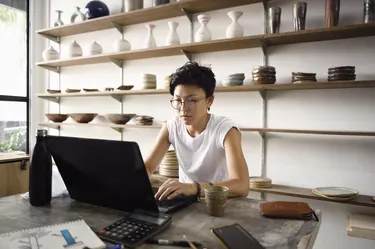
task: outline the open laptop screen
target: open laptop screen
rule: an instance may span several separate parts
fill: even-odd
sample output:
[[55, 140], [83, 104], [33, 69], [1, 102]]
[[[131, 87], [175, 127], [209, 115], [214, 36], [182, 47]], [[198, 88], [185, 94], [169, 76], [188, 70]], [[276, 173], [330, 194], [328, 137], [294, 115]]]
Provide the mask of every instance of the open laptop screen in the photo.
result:
[[142, 209], [157, 212], [158, 210], [151, 186], [137, 142], [104, 140], [98, 139], [79, 138], [59, 136], [46, 136], [47, 148], [53, 157], [72, 199], [87, 203], [129, 212], [135, 209]]

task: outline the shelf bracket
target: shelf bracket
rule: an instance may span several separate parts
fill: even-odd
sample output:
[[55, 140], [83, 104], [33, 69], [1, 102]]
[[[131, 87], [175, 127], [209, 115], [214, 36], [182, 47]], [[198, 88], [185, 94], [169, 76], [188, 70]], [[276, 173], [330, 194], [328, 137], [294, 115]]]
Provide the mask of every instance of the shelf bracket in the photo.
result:
[[117, 127], [111, 127], [112, 129], [118, 132], [122, 132], [123, 130], [123, 128]]
[[181, 10], [189, 20], [191, 24], [192, 22], [193, 24], [193, 14], [188, 12], [185, 8], [181, 8]]
[[122, 101], [123, 96], [121, 95], [109, 95], [116, 100], [121, 103]]
[[122, 68], [124, 63], [125, 62], [120, 60], [114, 59], [111, 58], [110, 60], [120, 68]]
[[267, 48], [268, 48], [267, 44], [264, 39], [261, 39], [260, 44], [262, 48], [263, 54], [266, 55], [267, 53]]
[[44, 34], [39, 34], [42, 36], [48, 39], [57, 43], [60, 43], [61, 40], [60, 37], [57, 37]]
[[269, 0], [263, 0], [262, 3], [263, 3], [264, 11], [267, 12], [267, 6], [268, 8], [267, 4], [267, 1]]
[[180, 51], [186, 56], [186, 57], [189, 61], [190, 63], [192, 60], [192, 55], [189, 53], [183, 50]]
[[59, 74], [60, 72], [60, 67], [56, 67], [46, 66], [40, 65], [40, 67], [41, 67], [48, 70], [55, 72]]
[[56, 103], [60, 103], [60, 97], [43, 97], [45, 96], [39, 98], [44, 99], [46, 100], [49, 101]]
[[123, 34], [123, 26], [122, 26], [115, 22], [111, 22], [111, 23], [114, 27], [115, 28], [117, 29], [120, 34]]
[[266, 94], [264, 90], [260, 90], [259, 93], [263, 100], [265, 99], [265, 94]]
[[265, 132], [263, 132], [259, 131], [259, 134], [262, 138], [263, 140], [265, 137]]

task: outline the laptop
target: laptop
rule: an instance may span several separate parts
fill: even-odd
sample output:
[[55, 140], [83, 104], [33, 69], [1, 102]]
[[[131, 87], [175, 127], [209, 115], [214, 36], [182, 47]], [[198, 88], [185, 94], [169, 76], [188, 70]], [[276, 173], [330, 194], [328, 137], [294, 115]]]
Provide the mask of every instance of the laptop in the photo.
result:
[[175, 199], [159, 201], [155, 199], [151, 184], [146, 171], [144, 163], [138, 144], [131, 141], [120, 141], [97, 139], [81, 138], [58, 136], [48, 136], [44, 138], [47, 142], [47, 147], [55, 162], [64, 181], [71, 198], [77, 201], [128, 212], [138, 209], [153, 212], [172, 213], [195, 202], [196, 196], [179, 196]]

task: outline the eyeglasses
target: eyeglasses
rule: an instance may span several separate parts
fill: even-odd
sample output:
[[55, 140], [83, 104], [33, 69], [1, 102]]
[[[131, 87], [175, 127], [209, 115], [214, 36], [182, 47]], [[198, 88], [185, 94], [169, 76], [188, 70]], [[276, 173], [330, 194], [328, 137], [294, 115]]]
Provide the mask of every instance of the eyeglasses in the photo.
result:
[[204, 98], [196, 99], [191, 99], [183, 101], [175, 99], [171, 99], [170, 101], [171, 105], [174, 109], [179, 110], [181, 109], [183, 103], [186, 108], [192, 109], [194, 108], [196, 103], [206, 98], [207, 97], [202, 97]]

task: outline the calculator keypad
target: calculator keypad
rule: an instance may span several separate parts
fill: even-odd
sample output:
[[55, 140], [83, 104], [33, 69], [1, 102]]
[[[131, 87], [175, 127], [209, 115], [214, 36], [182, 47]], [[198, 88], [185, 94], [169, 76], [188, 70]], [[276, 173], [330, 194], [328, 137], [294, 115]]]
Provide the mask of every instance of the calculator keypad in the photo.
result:
[[150, 223], [129, 218], [126, 218], [115, 223], [105, 228], [98, 233], [101, 235], [110, 238], [110, 239], [123, 242], [125, 244], [134, 244], [146, 237], [156, 229], [157, 225]]

